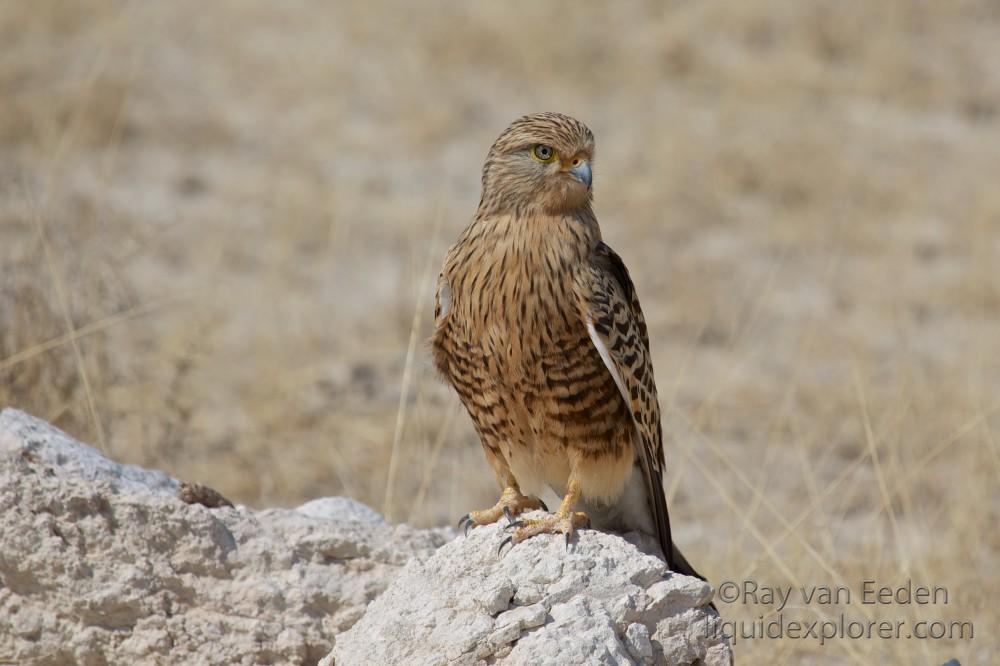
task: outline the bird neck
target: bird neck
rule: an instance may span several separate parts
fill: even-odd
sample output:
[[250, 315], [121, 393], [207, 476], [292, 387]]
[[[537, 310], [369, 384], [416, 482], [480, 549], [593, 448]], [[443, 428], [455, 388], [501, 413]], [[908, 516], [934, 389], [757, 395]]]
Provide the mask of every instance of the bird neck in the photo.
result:
[[461, 236], [451, 250], [442, 271], [451, 288], [451, 320], [467, 327], [470, 339], [488, 338], [487, 347], [494, 350], [507, 349], [506, 355], [515, 355], [522, 339], [559, 337], [561, 323], [572, 319], [567, 313], [576, 308], [576, 299], [572, 296], [574, 280], [600, 241], [600, 232], [595, 217], [592, 213], [585, 215], [538, 215], [526, 216], [500, 215], [477, 217]]
[[588, 194], [587, 199], [570, 201], [563, 199], [543, 199], [537, 198], [529, 199], [519, 195], [501, 192], [487, 195], [485, 190], [480, 200], [475, 218], [476, 220], [494, 217], [531, 218], [546, 217], [560, 218], [567, 217], [596, 220], [592, 207], [592, 197]]
[[586, 259], [601, 240], [601, 232], [594, 213], [589, 205], [570, 213], [552, 214], [530, 210], [504, 215], [477, 215], [465, 234], [492, 249], [487, 254], [505, 255], [509, 250], [530, 261], [534, 259], [540, 261], [547, 257], [559, 257], [569, 261]]

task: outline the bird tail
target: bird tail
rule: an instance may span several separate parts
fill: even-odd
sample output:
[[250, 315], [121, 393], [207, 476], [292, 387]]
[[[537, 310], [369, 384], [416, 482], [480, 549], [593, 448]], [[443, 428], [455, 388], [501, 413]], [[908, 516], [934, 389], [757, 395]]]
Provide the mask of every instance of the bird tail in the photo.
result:
[[[673, 562], [671, 566], [671, 570], [681, 574], [695, 577], [707, 582], [707, 578], [694, 569], [692, 565], [687, 560], [675, 544], [671, 544], [672, 558]], [[709, 607], [718, 614], [718, 610], [713, 601], [709, 603]]]
[[[666, 500], [662, 485], [654, 481], [651, 485], [652, 494], [649, 498], [651, 505], [651, 513], [654, 520], [657, 537], [666, 562], [669, 569], [676, 573], [695, 577], [707, 582], [707, 578], [698, 572], [687, 560], [672, 539]], [[709, 606], [713, 611], [719, 612], [713, 601]]]
[[686, 559], [674, 543], [671, 544], [672, 558], [671, 568], [674, 572], [698, 578], [702, 580], [707, 581], [706, 577], [699, 573]]

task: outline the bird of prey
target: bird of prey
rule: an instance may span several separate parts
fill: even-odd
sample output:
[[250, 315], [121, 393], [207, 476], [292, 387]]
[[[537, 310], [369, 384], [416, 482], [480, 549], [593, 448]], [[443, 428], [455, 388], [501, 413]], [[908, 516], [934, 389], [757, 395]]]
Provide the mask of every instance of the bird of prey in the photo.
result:
[[455, 388], [473, 422], [502, 493], [495, 507], [469, 513], [461, 522], [468, 528], [544, 507], [535, 495], [547, 486], [564, 497], [557, 511], [542, 518], [513, 521], [512, 545], [542, 533], [564, 534], [568, 543], [574, 530], [587, 526], [616, 531], [636, 531], [655, 536], [670, 570], [700, 577], [673, 544], [662, 481], [663, 447], [660, 415], [645, 321], [630, 277], [620, 257], [603, 242], [592, 206], [593, 134], [582, 122], [558, 113], [540, 113], [516, 119], [491, 146], [482, 171], [482, 196], [474, 219], [448, 251], [437, 284], [433, 354], [439, 374]]

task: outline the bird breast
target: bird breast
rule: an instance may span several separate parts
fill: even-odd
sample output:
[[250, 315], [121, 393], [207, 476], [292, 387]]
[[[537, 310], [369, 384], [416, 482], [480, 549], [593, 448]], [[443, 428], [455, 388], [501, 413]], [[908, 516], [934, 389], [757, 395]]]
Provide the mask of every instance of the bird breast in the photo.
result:
[[468, 329], [472, 339], [479, 340], [491, 355], [513, 360], [530, 351], [543, 354], [556, 343], [585, 333], [580, 324], [578, 299], [574, 289], [575, 280], [589, 252], [589, 240], [584, 233], [572, 228], [573, 221], [559, 218], [521, 219], [502, 218], [482, 222], [458, 244], [445, 270], [448, 285], [447, 297], [457, 323]]

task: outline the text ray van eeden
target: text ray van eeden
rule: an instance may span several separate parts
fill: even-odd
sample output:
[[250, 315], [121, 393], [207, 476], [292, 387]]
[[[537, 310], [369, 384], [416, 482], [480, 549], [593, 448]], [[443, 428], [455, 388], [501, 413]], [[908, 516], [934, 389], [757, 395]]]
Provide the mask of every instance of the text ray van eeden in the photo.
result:
[[[844, 586], [805, 585], [801, 587], [760, 585], [751, 579], [740, 582], [726, 581], [719, 586], [719, 598], [728, 603], [777, 605], [776, 611], [782, 611], [791, 599], [794, 591], [798, 589], [799, 599], [805, 605], [817, 604], [821, 605], [850, 604], [852, 600], [851, 588]], [[859, 586], [861, 603], [867, 605], [913, 605], [945, 605], [949, 604], [947, 588], [939, 586], [914, 585], [911, 579], [907, 579], [904, 584], [896, 586], [883, 585], [874, 580], [863, 580]]]

